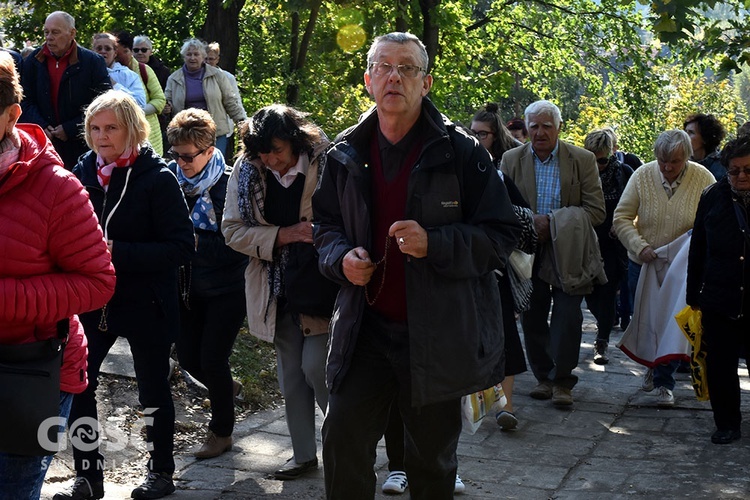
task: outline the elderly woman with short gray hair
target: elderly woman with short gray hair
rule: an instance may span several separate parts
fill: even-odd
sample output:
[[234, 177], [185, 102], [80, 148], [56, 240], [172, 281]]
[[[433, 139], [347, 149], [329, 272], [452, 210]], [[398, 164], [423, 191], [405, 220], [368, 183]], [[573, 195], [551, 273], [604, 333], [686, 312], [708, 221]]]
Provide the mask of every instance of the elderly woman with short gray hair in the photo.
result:
[[[654, 150], [655, 160], [639, 167], [632, 175], [614, 212], [613, 225], [618, 237], [627, 250], [629, 259], [628, 280], [633, 300], [642, 264], [652, 262], [658, 258], [655, 250], [675, 240], [692, 228], [701, 194], [705, 188], [715, 182], [715, 178], [704, 166], [688, 160], [693, 153], [690, 138], [686, 132], [674, 129], [662, 132], [655, 141]], [[678, 362], [671, 361], [648, 370], [644, 378], [643, 389], [648, 392], [658, 388], [658, 406], [673, 406], [674, 372]]]
[[207, 50], [207, 45], [200, 40], [193, 38], [184, 41], [181, 51], [184, 62], [184, 66], [171, 74], [167, 81], [165, 92], [168, 107], [166, 113], [177, 113], [185, 109], [194, 108], [208, 110], [217, 125], [216, 136], [216, 146], [224, 154], [227, 144], [227, 137], [230, 132], [228, 121], [228, 116], [236, 123], [247, 118], [246, 113], [234, 92], [230, 82], [222, 70], [206, 64]]

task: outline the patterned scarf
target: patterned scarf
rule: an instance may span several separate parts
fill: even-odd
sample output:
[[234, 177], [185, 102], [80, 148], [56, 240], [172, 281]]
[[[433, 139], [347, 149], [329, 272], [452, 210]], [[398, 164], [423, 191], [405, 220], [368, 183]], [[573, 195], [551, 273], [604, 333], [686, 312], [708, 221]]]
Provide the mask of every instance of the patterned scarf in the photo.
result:
[[[258, 167], [252, 163], [245, 157], [240, 160], [238, 182], [238, 203], [241, 218], [250, 228], [268, 224], [259, 222], [256, 217], [254, 206], [257, 207], [257, 212], [264, 218], [265, 202], [265, 170], [261, 172], [262, 167]], [[271, 301], [283, 297], [284, 287], [284, 272], [288, 262], [289, 256], [288, 246], [283, 246], [279, 251], [274, 253], [273, 261], [261, 260], [267, 272], [270, 292], [269, 301], [266, 307], [265, 320], [267, 318]]]
[[744, 205], [746, 209], [750, 207], [750, 191], [741, 191], [737, 190], [733, 187], [730, 186], [732, 193], [737, 196], [737, 197]]
[[139, 148], [128, 147], [123, 152], [120, 157], [113, 162], [105, 165], [105, 160], [97, 153], [96, 163], [97, 165], [97, 177], [100, 184], [106, 193], [114, 168], [127, 167], [133, 165], [139, 154]]
[[187, 178], [181, 168], [177, 168], [177, 179], [185, 194], [192, 197], [199, 196], [193, 208], [191, 215], [191, 219], [196, 229], [208, 230], [218, 232], [219, 230], [216, 214], [210, 194], [210, 190], [218, 181], [224, 173], [226, 164], [223, 155], [218, 148], [214, 148], [214, 153], [202, 171], [197, 175], [192, 178]]
[[13, 164], [14, 165], [19, 160], [21, 151], [20, 152], [21, 143], [19, 134], [14, 128], [11, 133], [6, 134], [0, 143], [0, 179], [4, 176]]
[[620, 170], [620, 163], [615, 156], [609, 157], [609, 162], [604, 170], [599, 173], [602, 185], [602, 189], [605, 200], [617, 200], [620, 196], [620, 185], [618, 173]]

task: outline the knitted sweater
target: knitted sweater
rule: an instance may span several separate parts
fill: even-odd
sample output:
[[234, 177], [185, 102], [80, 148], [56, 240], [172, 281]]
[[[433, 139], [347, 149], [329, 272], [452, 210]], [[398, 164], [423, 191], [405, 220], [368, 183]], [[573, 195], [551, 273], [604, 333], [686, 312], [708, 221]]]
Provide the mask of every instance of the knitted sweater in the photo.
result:
[[715, 182], [715, 178], [705, 167], [693, 162], [688, 162], [684, 176], [674, 195], [669, 199], [662, 185], [662, 179], [657, 162], [653, 161], [638, 168], [631, 177], [615, 210], [613, 224], [618, 237], [628, 251], [629, 258], [636, 263], [642, 263], [639, 257], [642, 250], [648, 246], [656, 249], [672, 241], [692, 228], [699, 200], [703, 189]]

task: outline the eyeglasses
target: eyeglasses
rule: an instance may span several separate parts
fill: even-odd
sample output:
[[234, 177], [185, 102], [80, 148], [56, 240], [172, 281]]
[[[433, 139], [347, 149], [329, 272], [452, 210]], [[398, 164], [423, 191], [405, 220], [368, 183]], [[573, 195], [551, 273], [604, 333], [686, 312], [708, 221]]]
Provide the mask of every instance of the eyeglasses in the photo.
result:
[[426, 73], [426, 69], [420, 67], [415, 65], [406, 64], [394, 65], [384, 62], [372, 62], [370, 65], [369, 70], [371, 74], [376, 77], [380, 77], [390, 75], [393, 69], [396, 68], [400, 76], [410, 78], [414, 78], [418, 76], [421, 71]]
[[750, 168], [745, 168], [743, 169], [736, 169], [728, 170], [727, 173], [730, 176], [735, 177], [739, 176], [740, 173], [744, 173], [746, 177], [750, 177]]
[[131, 50], [135, 53], [143, 52], [144, 53], [145, 53], [152, 49], [147, 48], [143, 47], [145, 48], [134, 48]]
[[609, 162], [609, 157], [603, 157], [601, 158], [596, 158], [596, 162], [600, 165], [607, 165]]
[[171, 159], [175, 161], [181, 160], [187, 163], [192, 163], [195, 158], [203, 153], [208, 149], [206, 148], [192, 155], [182, 155], [170, 149], [166, 154]]
[[472, 130], [473, 133], [481, 140], [482, 140], [486, 139], [488, 135], [494, 135], [494, 133], [490, 131], [476, 131]]

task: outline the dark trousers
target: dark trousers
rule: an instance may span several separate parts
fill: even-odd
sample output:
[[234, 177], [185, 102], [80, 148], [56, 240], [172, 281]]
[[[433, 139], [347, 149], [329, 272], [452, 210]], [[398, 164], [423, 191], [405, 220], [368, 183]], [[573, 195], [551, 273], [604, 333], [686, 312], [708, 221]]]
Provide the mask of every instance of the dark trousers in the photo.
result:
[[[572, 373], [578, 363], [582, 333], [582, 323], [583, 317], [581, 309], [582, 295], [570, 295], [540, 279], [535, 274], [533, 278], [533, 288], [530, 309], [522, 314], [522, 324], [528, 361], [538, 382], [551, 381], [556, 385], [572, 389], [578, 381], [578, 377]], [[550, 305], [552, 305], [551, 317], [548, 324]]]
[[614, 280], [602, 285], [595, 285], [591, 294], [586, 296], [586, 301], [588, 309], [597, 320], [597, 336], [596, 340], [600, 341], [609, 342], [611, 332], [613, 327], [615, 316], [617, 291], [620, 283]]
[[386, 453], [388, 458], [388, 468], [390, 472], [397, 471], [404, 471], [404, 456], [405, 452], [404, 435], [404, 426], [399, 409], [398, 404], [395, 400], [390, 407], [387, 424], [384, 435], [386, 449]]
[[[172, 474], [175, 468], [173, 456], [175, 417], [175, 412], [169, 383], [171, 342], [167, 339], [153, 334], [140, 334], [128, 339], [133, 359], [139, 395], [139, 401], [143, 408], [147, 439], [150, 456], [148, 467], [151, 471]], [[103, 481], [104, 456], [99, 452], [98, 433], [87, 422], [97, 421], [97, 404], [95, 396], [101, 364], [117, 339], [117, 335], [98, 331], [95, 325], [85, 325], [88, 339], [88, 387], [84, 392], [75, 395], [69, 419], [71, 436], [73, 446], [76, 475], [94, 481]], [[76, 440], [82, 440], [81, 446], [76, 446]], [[129, 435], [128, 439], [139, 439], [134, 435]], [[89, 417], [82, 421], [76, 421], [83, 417]]]
[[405, 427], [404, 467], [408, 477], [412, 499], [437, 500], [453, 498], [457, 463], [456, 450], [461, 429], [460, 398], [416, 408], [412, 407], [408, 332], [405, 327], [366, 316], [357, 340], [350, 367], [340, 387], [330, 395], [328, 411], [323, 424], [323, 455], [327, 499], [374, 499], [376, 478], [373, 468], [375, 463], [377, 443], [383, 435], [392, 401], [396, 398]]
[[742, 418], [740, 409], [741, 397], [739, 379], [737, 370], [740, 353], [745, 349], [750, 348], [750, 319], [747, 315], [738, 320], [733, 320], [721, 314], [703, 309], [702, 314], [703, 336], [706, 349], [706, 372], [709, 394], [716, 427], [720, 430], [739, 430]]
[[234, 423], [233, 382], [229, 360], [236, 337], [245, 317], [246, 307], [244, 290], [212, 297], [191, 297], [188, 308], [181, 302], [181, 317], [180, 332], [176, 344], [179, 363], [192, 376], [206, 386], [209, 392], [212, 414], [209, 429], [218, 436], [227, 437], [232, 434]]

